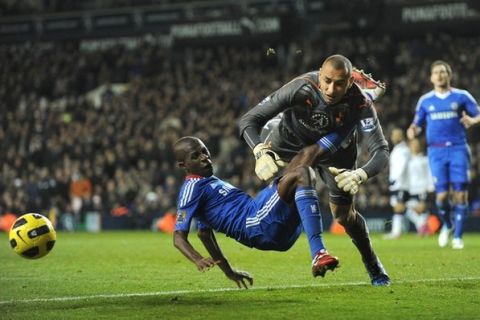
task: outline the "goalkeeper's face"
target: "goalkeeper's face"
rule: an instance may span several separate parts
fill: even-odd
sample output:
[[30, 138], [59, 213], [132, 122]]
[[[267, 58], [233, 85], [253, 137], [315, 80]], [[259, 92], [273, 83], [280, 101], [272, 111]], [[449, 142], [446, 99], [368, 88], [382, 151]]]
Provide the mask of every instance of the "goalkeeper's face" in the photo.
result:
[[213, 169], [211, 157], [210, 153], [208, 149], [205, 145], [200, 139], [195, 138], [188, 141], [181, 146], [182, 150], [182, 157], [183, 161], [178, 161], [179, 166], [185, 169], [187, 174], [192, 174], [201, 176], [206, 177], [213, 175]]
[[319, 76], [320, 89], [322, 96], [324, 100], [328, 105], [332, 105], [338, 103], [345, 95], [347, 91], [351, 86], [353, 82], [353, 77], [348, 72], [346, 68], [336, 69], [331, 63], [327, 63], [322, 66]]

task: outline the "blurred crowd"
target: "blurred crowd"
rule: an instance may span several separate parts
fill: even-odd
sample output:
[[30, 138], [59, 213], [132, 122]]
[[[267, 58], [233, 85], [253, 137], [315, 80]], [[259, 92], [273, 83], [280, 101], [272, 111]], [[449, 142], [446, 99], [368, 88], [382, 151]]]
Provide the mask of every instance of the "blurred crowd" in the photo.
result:
[[[253, 194], [262, 186], [254, 173], [254, 158], [246, 144], [238, 136], [238, 118], [273, 91], [296, 75], [318, 68], [323, 59], [333, 53], [341, 53], [349, 57], [356, 66], [387, 82], [388, 92], [376, 106], [386, 137], [394, 127], [406, 129], [412, 119], [417, 98], [432, 87], [429, 82], [429, 64], [439, 57], [451, 63], [454, 70], [454, 86], [468, 90], [480, 100], [480, 82], [480, 37], [459, 37], [448, 35], [429, 35], [418, 39], [397, 39], [357, 36], [314, 37], [307, 41], [248, 46], [243, 45], [165, 48], [145, 41], [133, 49], [120, 45], [98, 50], [82, 50], [78, 43], [57, 43], [6, 45], [0, 46], [0, 60], [8, 62], [0, 65], [0, 213], [48, 212], [53, 209], [60, 214], [69, 213], [81, 221], [87, 212], [97, 212], [107, 217], [132, 216], [133, 228], [149, 228], [155, 219], [175, 210], [175, 199], [184, 174], [176, 168], [171, 144], [182, 135], [195, 135], [204, 140], [212, 152], [215, 163], [215, 174]], [[364, 186], [357, 198], [358, 207], [367, 215], [373, 211], [388, 210], [387, 167], [383, 173]], [[470, 131], [473, 161], [471, 199], [478, 202], [479, 139], [478, 128]], [[320, 182], [319, 191], [324, 205], [328, 196]], [[275, 48], [275, 54], [266, 54], [268, 47]], [[361, 155], [360, 164], [368, 159], [368, 155]]]
[[[145, 6], [171, 4], [175, 2], [172, 0], [84, 0], [80, 1], [72, 0], [2, 0], [0, 3], [0, 15], [9, 16], [16, 15], [46, 14], [51, 13], [68, 12], [86, 10], [92, 10], [110, 8], [121, 8], [137, 6]], [[192, 2], [192, 0], [181, 1], [184, 2]]]

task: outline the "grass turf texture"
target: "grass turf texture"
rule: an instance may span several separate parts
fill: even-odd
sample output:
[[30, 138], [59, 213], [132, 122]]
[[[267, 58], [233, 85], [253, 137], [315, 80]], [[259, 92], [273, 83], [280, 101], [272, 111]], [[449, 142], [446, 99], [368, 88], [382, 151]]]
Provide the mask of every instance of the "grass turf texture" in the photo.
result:
[[[326, 242], [332, 254], [339, 256], [342, 266], [333, 273], [328, 272], [325, 278], [312, 278], [310, 271], [310, 259], [306, 239], [303, 235], [291, 250], [284, 252], [263, 252], [244, 247], [221, 235], [217, 235], [220, 245], [234, 267], [248, 271], [256, 278], [252, 290], [240, 290], [216, 268], [202, 274], [173, 247], [171, 236], [148, 232], [110, 232], [97, 234], [77, 233], [59, 233], [55, 247], [49, 255], [39, 260], [27, 260], [18, 256], [10, 249], [6, 234], [0, 234], [0, 319], [154, 319], [309, 319], [326, 317], [340, 319], [479, 319], [480, 312], [480, 234], [469, 234], [465, 236], [466, 249], [458, 251], [437, 246], [436, 237], [420, 239], [414, 235], [407, 235], [396, 241], [383, 241], [378, 234], [372, 236], [373, 243], [393, 281], [392, 287], [375, 288], [371, 286], [356, 249], [347, 237], [325, 234]], [[193, 233], [189, 239], [201, 252], [206, 253]]]

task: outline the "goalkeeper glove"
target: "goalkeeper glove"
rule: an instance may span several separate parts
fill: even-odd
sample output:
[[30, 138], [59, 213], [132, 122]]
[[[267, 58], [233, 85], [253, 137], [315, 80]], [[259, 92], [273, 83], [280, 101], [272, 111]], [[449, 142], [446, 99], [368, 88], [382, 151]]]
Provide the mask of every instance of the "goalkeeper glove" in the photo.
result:
[[279, 155], [270, 149], [268, 145], [264, 143], [259, 143], [254, 147], [253, 152], [255, 156], [256, 161], [255, 168], [255, 172], [261, 180], [266, 181], [270, 179], [280, 170], [278, 169], [286, 166], [286, 163], [280, 159]]
[[365, 171], [361, 168], [354, 170], [340, 169], [333, 167], [329, 167], [329, 171], [335, 176], [335, 180], [337, 184], [338, 188], [342, 189], [343, 191], [348, 192], [352, 195], [355, 195], [359, 190], [359, 186], [366, 181], [368, 177]]

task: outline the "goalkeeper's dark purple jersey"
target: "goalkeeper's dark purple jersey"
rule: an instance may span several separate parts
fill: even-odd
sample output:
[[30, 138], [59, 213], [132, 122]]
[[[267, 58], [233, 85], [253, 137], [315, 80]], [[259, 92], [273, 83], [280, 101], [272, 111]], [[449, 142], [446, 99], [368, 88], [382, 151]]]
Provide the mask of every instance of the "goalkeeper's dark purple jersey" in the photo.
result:
[[[327, 105], [321, 95], [319, 88], [319, 71], [304, 74], [294, 79], [267, 97], [243, 116], [240, 122], [240, 133], [252, 149], [260, 141], [260, 131], [267, 122], [278, 115], [282, 114], [278, 129], [281, 140], [293, 150], [298, 151], [304, 147], [316, 143], [322, 145], [321, 140], [327, 134], [338, 131], [348, 132], [348, 136], [344, 140], [350, 144], [356, 143], [357, 135], [372, 156], [371, 160], [363, 167], [369, 177], [375, 175], [383, 169], [388, 162], [388, 144], [385, 138], [372, 102], [355, 83], [348, 90], [344, 98], [334, 105]], [[342, 148], [335, 148], [334, 152], [341, 152]], [[275, 144], [271, 147], [275, 151]]]

